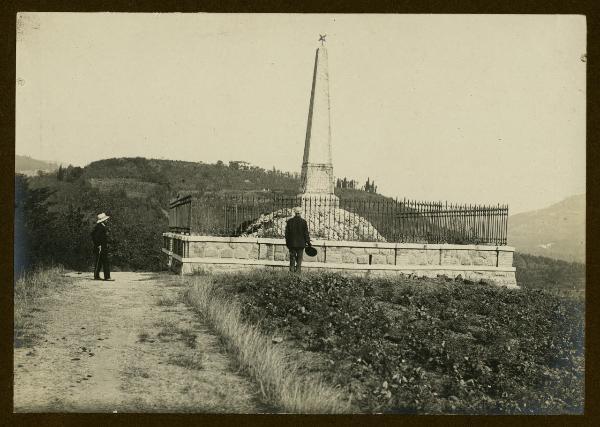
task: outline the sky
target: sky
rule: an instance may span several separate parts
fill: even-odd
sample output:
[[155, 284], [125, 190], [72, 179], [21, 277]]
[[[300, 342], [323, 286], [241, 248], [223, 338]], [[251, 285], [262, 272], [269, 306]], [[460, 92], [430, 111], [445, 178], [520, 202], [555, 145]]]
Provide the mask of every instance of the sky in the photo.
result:
[[252, 14], [20, 13], [17, 18], [16, 153], [44, 160], [82, 166], [99, 159], [136, 156], [206, 162], [244, 160], [261, 167], [300, 173], [318, 34], [327, 34], [333, 164], [335, 176], [376, 181], [378, 192], [390, 197], [489, 204], [508, 203], [511, 214], [541, 208], [585, 191], [586, 20], [584, 16], [554, 15], [360, 15]]

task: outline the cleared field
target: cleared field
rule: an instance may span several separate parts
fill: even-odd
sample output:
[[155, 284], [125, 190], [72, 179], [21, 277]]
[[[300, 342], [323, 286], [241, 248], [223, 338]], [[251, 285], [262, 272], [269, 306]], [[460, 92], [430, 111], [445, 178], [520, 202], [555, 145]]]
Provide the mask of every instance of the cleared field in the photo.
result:
[[450, 280], [405, 278], [395, 280], [352, 278], [331, 274], [307, 275], [257, 272], [213, 277], [215, 295], [222, 301], [235, 301], [239, 306], [242, 320], [248, 324], [258, 325], [263, 334], [277, 339], [304, 368], [297, 375], [315, 371], [330, 384], [348, 395], [359, 412], [503, 414], [547, 414], [582, 413], [584, 392], [584, 298], [553, 295], [539, 290], [515, 290]]

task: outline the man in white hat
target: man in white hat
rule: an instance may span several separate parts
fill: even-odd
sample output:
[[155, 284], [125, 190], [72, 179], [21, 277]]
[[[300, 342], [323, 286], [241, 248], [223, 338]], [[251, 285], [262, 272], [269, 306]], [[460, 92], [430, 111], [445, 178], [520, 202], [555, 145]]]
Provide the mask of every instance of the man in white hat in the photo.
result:
[[94, 259], [95, 263], [94, 272], [94, 280], [100, 280], [100, 270], [103, 269], [104, 276], [104, 280], [109, 281], [113, 281], [110, 277], [110, 271], [108, 259], [108, 252], [107, 237], [106, 222], [110, 217], [104, 213], [97, 214], [97, 221], [92, 233], [92, 238], [94, 246]]
[[301, 216], [302, 209], [299, 207], [294, 208], [294, 217], [286, 221], [285, 234], [286, 245], [289, 250], [289, 270], [292, 272], [300, 272], [305, 247], [310, 246], [311, 245], [307, 222]]

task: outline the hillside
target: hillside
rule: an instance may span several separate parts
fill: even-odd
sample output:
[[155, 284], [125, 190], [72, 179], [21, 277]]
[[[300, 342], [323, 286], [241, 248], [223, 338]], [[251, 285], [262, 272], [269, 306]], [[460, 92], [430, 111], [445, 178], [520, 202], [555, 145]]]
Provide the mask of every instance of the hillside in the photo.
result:
[[513, 215], [509, 217], [508, 244], [515, 247], [518, 252], [575, 262], [585, 263], [585, 194], [570, 197], [560, 202], [543, 209]]
[[93, 162], [84, 168], [82, 178], [87, 181], [93, 180], [102, 182], [100, 188], [117, 187], [130, 187], [132, 182], [157, 184], [172, 195], [179, 193], [184, 194], [190, 193], [195, 194], [208, 192], [265, 191], [288, 194], [296, 194], [299, 186], [299, 179], [292, 174], [275, 170], [267, 170], [253, 166], [242, 168], [226, 165], [222, 163], [212, 164], [193, 162], [136, 158], [119, 158]]
[[[15, 230], [20, 237], [15, 246], [15, 263], [17, 272], [33, 263], [60, 263], [73, 269], [88, 269], [91, 264], [89, 233], [99, 212], [104, 212], [112, 217], [110, 223], [112, 239], [111, 260], [113, 266], [123, 269], [156, 270], [160, 268], [161, 233], [168, 229], [168, 201], [179, 194], [225, 193], [230, 194], [249, 193], [294, 196], [298, 194], [300, 184], [298, 175], [273, 169], [267, 170], [249, 165], [226, 165], [221, 162], [215, 164], [139, 158], [116, 158], [96, 161], [83, 168], [70, 166], [53, 172], [37, 174], [26, 178], [21, 175], [15, 177], [16, 202], [15, 215]], [[382, 198], [383, 196], [353, 189], [336, 189], [336, 193], [357, 198]]]
[[518, 285], [525, 289], [542, 289], [551, 291], [555, 291], [579, 294], [585, 291], [586, 268], [584, 264], [580, 263], [563, 261], [545, 257], [516, 252], [514, 256], [514, 260], [513, 264], [516, 269], [516, 276]]
[[15, 173], [21, 173], [27, 175], [35, 175], [38, 170], [49, 172], [53, 171], [58, 169], [59, 165], [53, 162], [49, 162], [32, 158], [28, 156], [15, 155]]

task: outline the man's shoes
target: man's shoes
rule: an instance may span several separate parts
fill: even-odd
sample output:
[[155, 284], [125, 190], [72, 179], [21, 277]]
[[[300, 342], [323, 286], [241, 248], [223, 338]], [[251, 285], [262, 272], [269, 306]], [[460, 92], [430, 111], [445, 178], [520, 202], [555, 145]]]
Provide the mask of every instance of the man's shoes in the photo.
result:
[[93, 281], [94, 280], [103, 280], [99, 277], [94, 277]]
[[105, 281], [115, 281], [115, 279], [113, 279], [109, 277], [109, 278], [102, 279]]

